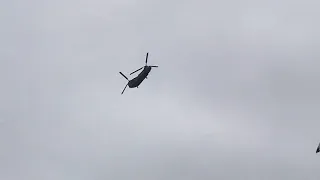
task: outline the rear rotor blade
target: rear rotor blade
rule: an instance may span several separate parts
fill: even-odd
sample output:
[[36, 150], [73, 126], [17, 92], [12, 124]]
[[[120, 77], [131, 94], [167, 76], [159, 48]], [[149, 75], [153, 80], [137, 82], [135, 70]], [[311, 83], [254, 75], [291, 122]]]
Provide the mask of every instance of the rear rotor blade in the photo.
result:
[[137, 70], [129, 74], [131, 75], [136, 72], [142, 69], [144, 67], [142, 67]]
[[148, 52], [146, 55], [146, 59], [145, 64], [147, 65], [148, 56]]
[[157, 66], [149, 66], [152, 67], [159, 67]]
[[128, 85], [127, 83], [123, 90], [121, 94], [123, 94], [125, 90]]
[[119, 72], [123, 77], [129, 81], [129, 79], [121, 72]]

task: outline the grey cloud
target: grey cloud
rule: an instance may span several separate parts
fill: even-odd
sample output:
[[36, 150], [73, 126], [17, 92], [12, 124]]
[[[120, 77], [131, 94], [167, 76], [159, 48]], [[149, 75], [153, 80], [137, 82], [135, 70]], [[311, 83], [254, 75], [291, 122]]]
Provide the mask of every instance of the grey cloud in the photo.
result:
[[[319, 179], [319, 163], [315, 150], [319, 140], [319, 86], [317, 82], [319, 78], [319, 44], [318, 1], [227, 1], [223, 2], [207, 1], [84, 1], [34, 1], [25, 2], [19, 1], [2, 2], [0, 8], [2, 21], [0, 51], [1, 108], [0, 113], [0, 179], [8, 180], [25, 179], [120, 179], [252, 179]], [[150, 52], [149, 63], [160, 66], [152, 71], [149, 78], [137, 89], [129, 89], [121, 96], [121, 91], [126, 82], [117, 72], [121, 71], [127, 74], [143, 65], [145, 52]]]

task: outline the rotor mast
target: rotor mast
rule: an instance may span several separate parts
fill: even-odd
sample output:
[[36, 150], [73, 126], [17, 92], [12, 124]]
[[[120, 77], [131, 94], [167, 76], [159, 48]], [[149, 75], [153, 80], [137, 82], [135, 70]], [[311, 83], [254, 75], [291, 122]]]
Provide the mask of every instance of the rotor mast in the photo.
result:
[[[144, 68], [145, 67], [149, 66], [148, 65], [147, 66], [148, 58], [148, 53], [147, 51], [145, 62], [145, 66], [140, 68], [136, 70], [129, 74], [131, 75]], [[157, 66], [150, 66], [148, 67], [159, 67]]]

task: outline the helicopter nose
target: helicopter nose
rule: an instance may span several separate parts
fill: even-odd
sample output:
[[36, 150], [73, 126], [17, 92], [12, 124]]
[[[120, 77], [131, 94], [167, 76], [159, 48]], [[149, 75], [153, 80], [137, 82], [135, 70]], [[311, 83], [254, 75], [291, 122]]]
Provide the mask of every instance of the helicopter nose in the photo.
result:
[[133, 86], [133, 81], [129, 81], [128, 84], [129, 88], [132, 88]]

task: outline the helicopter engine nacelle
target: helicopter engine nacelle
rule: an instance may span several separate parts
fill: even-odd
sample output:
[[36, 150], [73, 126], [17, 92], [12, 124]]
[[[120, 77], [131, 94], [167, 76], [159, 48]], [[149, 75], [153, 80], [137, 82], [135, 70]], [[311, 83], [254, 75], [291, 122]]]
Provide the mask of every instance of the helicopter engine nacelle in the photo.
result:
[[145, 72], [145, 74], [149, 74], [150, 70], [151, 72], [151, 67], [150, 66], [146, 66], [144, 70]]

